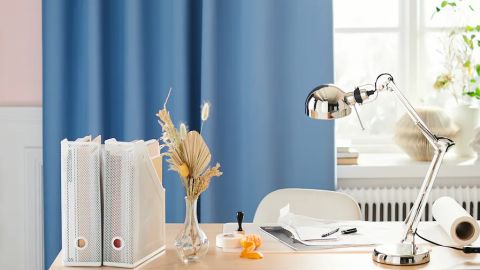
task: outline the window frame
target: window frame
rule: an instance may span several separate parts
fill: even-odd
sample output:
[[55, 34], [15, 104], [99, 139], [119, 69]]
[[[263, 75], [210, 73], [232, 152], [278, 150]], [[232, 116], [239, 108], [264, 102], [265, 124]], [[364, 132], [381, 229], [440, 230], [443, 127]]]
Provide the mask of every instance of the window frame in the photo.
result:
[[[425, 46], [427, 34], [431, 33], [448, 31], [449, 27], [435, 27], [426, 25], [427, 16], [425, 10], [426, 6], [425, 1], [409, 0], [398, 0], [398, 27], [336, 27], [334, 23], [334, 39], [336, 34], [363, 33], [397, 33], [398, 37], [399, 55], [406, 55], [406, 57], [399, 57], [399, 74], [396, 74], [396, 79], [399, 84], [400, 89], [407, 97], [414, 107], [419, 105], [422, 97], [429, 89], [423, 89], [420, 71], [427, 67], [428, 64], [422, 56], [425, 52]], [[336, 138], [340, 141], [351, 140], [353, 146], [361, 152], [370, 153], [394, 153], [402, 151], [395, 144], [393, 140], [393, 134], [372, 136], [368, 134], [355, 135], [349, 138], [336, 134]], [[400, 105], [395, 113], [401, 115], [405, 112]], [[338, 63], [334, 58], [334, 65], [336, 68]], [[337, 71], [335, 67], [335, 78], [337, 78]], [[375, 106], [375, 104], [369, 104], [365, 106]], [[418, 89], [414, 92], [410, 89]], [[334, 15], [335, 13], [335, 3], [334, 5]]]

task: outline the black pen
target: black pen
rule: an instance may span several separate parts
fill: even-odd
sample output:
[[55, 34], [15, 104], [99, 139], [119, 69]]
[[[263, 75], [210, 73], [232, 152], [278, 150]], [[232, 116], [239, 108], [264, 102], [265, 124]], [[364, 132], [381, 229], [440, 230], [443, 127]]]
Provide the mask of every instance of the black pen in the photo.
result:
[[339, 228], [337, 228], [329, 232], [322, 235], [322, 238], [327, 237], [339, 231]]
[[356, 233], [357, 231], [357, 229], [355, 228], [349, 228], [351, 229], [342, 230], [341, 233], [343, 234], [347, 234]]

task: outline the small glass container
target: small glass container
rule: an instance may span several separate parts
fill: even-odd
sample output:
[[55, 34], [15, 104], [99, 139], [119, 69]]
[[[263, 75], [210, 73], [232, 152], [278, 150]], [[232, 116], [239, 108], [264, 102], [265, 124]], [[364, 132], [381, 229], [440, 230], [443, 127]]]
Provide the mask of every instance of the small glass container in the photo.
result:
[[208, 251], [209, 246], [209, 242], [205, 234], [199, 226], [197, 215], [197, 198], [193, 199], [185, 197], [186, 207], [186, 213], [184, 225], [182, 229], [178, 234], [175, 240], [175, 245], [177, 252], [177, 254], [181, 261], [187, 264], [191, 262], [195, 262], [200, 260]]

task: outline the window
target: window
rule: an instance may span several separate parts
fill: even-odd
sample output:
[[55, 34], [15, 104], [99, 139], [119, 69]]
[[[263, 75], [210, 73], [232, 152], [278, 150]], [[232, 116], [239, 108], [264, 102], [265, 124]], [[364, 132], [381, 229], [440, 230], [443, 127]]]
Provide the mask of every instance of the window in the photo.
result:
[[[446, 10], [432, 16], [436, 6], [440, 6], [441, 0], [364, 0], [360, 1], [334, 0], [334, 39], [335, 83], [346, 91], [353, 91], [355, 86], [374, 82], [379, 73], [388, 72], [393, 75], [398, 86], [414, 106], [431, 105], [445, 106], [446, 97], [439, 96], [433, 89], [435, 78], [443, 69], [444, 57], [441, 52], [451, 26], [462, 26], [468, 23], [476, 25], [480, 23], [474, 12], [455, 13], [451, 10]], [[395, 124], [399, 117], [405, 113], [404, 109], [392, 94], [382, 92], [374, 103], [357, 107], [366, 130], [362, 131], [355, 115], [336, 121], [337, 140], [351, 140], [354, 146], [365, 152], [383, 152], [397, 151], [392, 139]]]

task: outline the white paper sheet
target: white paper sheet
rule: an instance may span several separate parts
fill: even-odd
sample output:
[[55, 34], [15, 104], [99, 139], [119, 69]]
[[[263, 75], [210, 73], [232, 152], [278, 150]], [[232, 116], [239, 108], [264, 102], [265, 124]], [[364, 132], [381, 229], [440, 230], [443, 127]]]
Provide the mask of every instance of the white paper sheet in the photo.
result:
[[[361, 221], [346, 221], [324, 220], [295, 214], [290, 212], [289, 205], [287, 205], [280, 210], [280, 215], [278, 220], [278, 224], [292, 232], [295, 238], [304, 244], [310, 246], [322, 246], [328, 248], [358, 246], [371, 246], [380, 242], [376, 235], [382, 228], [375, 228], [373, 232], [370, 228], [377, 227], [369, 225], [368, 227], [362, 226]], [[339, 231], [352, 228], [357, 228], [357, 233], [343, 235], [339, 232], [326, 239], [321, 239], [323, 234], [330, 231], [335, 228], [339, 228]]]
[[337, 235], [341, 233], [339, 229], [337, 232], [330, 235], [324, 237], [324, 235], [328, 234], [334, 230], [338, 228], [339, 227], [331, 227], [329, 226], [325, 227], [303, 226], [299, 226], [294, 228], [294, 229], [298, 236], [298, 240], [307, 241], [317, 240], [318, 241], [330, 241], [335, 240], [337, 239]]

